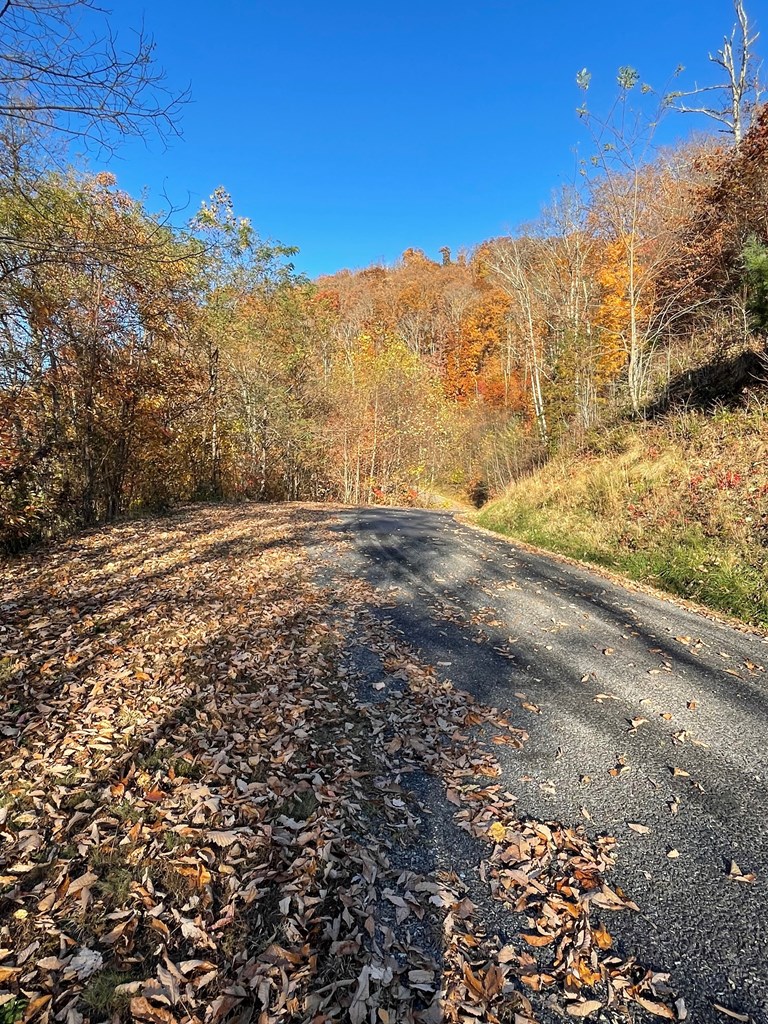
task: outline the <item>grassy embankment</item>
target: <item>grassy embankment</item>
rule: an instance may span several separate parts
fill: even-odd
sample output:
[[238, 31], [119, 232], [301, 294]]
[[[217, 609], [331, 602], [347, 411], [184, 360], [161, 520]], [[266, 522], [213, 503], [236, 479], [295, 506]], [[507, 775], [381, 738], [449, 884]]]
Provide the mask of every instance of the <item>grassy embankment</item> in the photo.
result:
[[760, 409], [704, 413], [686, 412], [648, 423], [617, 426], [596, 437], [582, 450], [559, 453], [540, 471], [517, 482], [498, 499], [485, 506], [477, 520], [480, 525], [554, 551], [609, 568], [758, 625], [768, 626], [768, 416]]

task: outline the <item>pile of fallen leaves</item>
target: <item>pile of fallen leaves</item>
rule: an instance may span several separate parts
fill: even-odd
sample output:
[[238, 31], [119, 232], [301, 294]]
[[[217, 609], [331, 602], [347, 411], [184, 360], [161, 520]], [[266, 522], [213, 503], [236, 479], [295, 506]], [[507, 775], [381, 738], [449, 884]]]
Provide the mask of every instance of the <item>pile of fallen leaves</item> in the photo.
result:
[[[233, 1020], [271, 1022], [527, 1021], [538, 1006], [584, 1018], [600, 1008], [638, 1006], [672, 1019], [664, 976], [650, 974], [615, 953], [601, 914], [634, 905], [604, 878], [612, 863], [613, 840], [590, 841], [581, 831], [519, 819], [513, 798], [493, 782], [499, 771], [486, 740], [520, 745], [527, 737], [494, 710], [475, 705], [401, 647], [383, 620], [369, 612], [375, 596], [340, 573], [332, 588], [321, 586], [305, 543], [322, 541], [331, 564], [334, 547], [324, 531], [326, 509], [216, 507], [96, 532], [6, 564], [0, 576], [0, 1021], [99, 1021], [125, 1019], [164, 1024]], [[407, 782], [416, 770], [442, 779], [455, 824], [483, 842], [482, 878], [510, 913], [520, 938], [506, 945], [480, 923], [463, 880], [452, 871], [403, 867], [400, 851], [419, 841], [422, 811]], [[379, 654], [389, 673], [373, 701], [344, 661], [354, 644]]]

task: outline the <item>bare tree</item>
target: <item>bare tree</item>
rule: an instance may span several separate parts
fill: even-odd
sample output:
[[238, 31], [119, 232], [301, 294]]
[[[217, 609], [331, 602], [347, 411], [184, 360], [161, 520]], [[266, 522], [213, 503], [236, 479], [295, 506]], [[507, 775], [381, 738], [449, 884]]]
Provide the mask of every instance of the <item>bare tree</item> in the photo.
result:
[[596, 336], [593, 325], [598, 290], [592, 269], [598, 248], [597, 241], [588, 224], [588, 210], [584, 194], [573, 186], [566, 186], [553, 196], [553, 201], [544, 209], [541, 228], [542, 253], [545, 269], [542, 279], [547, 291], [546, 303], [548, 324], [557, 351], [570, 351], [574, 360], [573, 373], [573, 397], [576, 422], [583, 427], [590, 427], [597, 417]]
[[100, 17], [109, 14], [90, 0], [0, 0], [0, 120], [54, 131], [55, 136], [80, 140], [100, 148], [110, 148], [115, 137], [141, 133], [151, 128], [163, 136], [177, 132], [177, 115], [188, 94], [174, 94], [168, 89], [164, 73], [154, 62], [154, 42], [141, 26], [130, 47], [124, 47], [105, 21], [102, 33], [92, 31]]
[[[699, 113], [711, 118], [725, 126], [723, 130], [733, 135], [735, 143], [739, 144], [748, 126], [751, 113], [759, 104], [763, 91], [761, 80], [762, 61], [755, 55], [755, 45], [760, 35], [750, 24], [744, 5], [744, 0], [734, 0], [736, 20], [730, 35], [724, 38], [723, 45], [715, 54], [709, 54], [709, 59], [725, 75], [725, 80], [711, 85], [696, 85], [690, 91], [669, 93], [668, 99], [676, 110], [685, 113]], [[698, 105], [689, 105], [685, 100], [703, 97]]]
[[547, 361], [545, 347], [546, 326], [542, 298], [544, 291], [540, 281], [541, 271], [541, 244], [538, 239], [522, 236], [499, 239], [486, 253], [486, 264], [496, 282], [513, 302], [512, 320], [514, 327], [510, 341], [521, 348], [538, 434], [544, 446], [549, 445], [550, 433], [544, 395], [544, 382], [547, 375]]
[[[648, 398], [656, 351], [674, 331], [676, 323], [700, 304], [688, 282], [682, 281], [675, 288], [661, 287], [679, 245], [679, 227], [685, 222], [687, 197], [685, 185], [688, 167], [671, 153], [661, 158], [655, 147], [655, 133], [669, 103], [641, 81], [637, 70], [626, 65], [618, 70], [618, 93], [607, 115], [597, 116], [584, 105], [578, 111], [592, 138], [594, 153], [582, 168], [589, 199], [591, 220], [607, 243], [603, 257], [612, 268], [611, 292], [620, 315], [613, 331], [625, 355], [627, 391], [634, 414], [641, 415]], [[577, 83], [586, 92], [591, 81], [586, 68], [577, 75]], [[630, 97], [639, 85], [639, 97], [633, 102]]]

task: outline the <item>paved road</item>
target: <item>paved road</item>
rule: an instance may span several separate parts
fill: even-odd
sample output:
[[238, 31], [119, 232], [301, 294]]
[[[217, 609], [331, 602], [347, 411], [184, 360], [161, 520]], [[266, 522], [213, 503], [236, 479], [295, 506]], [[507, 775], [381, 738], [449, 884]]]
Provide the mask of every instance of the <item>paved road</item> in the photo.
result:
[[[683, 609], [675, 603], [611, 583], [599, 575], [526, 550], [457, 523], [449, 513], [370, 509], [342, 514], [341, 532], [353, 540], [352, 569], [393, 598], [386, 613], [410, 644], [458, 686], [490, 704], [513, 711], [513, 719], [531, 733], [524, 751], [496, 748], [508, 788], [519, 795], [521, 810], [541, 819], [577, 823], [586, 810], [595, 833], [610, 832], [620, 838], [619, 863], [613, 877], [640, 905], [642, 914], [619, 916], [613, 929], [623, 949], [649, 965], [668, 970], [694, 1024], [729, 1020], [713, 1008], [714, 1001], [750, 1017], [755, 1024], [768, 1024], [768, 682], [768, 641]], [[731, 861], [757, 881], [742, 884], [727, 875]], [[628, 823], [645, 825], [652, 831], [638, 835]]]

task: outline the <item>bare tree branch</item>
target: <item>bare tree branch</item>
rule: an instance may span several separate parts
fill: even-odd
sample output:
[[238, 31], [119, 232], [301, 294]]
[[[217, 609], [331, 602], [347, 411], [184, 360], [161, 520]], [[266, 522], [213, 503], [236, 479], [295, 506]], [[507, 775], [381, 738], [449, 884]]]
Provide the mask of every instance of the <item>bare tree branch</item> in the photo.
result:
[[141, 26], [134, 40], [126, 47], [107, 25], [99, 35], [88, 27], [94, 18], [107, 13], [88, 0], [7, 0], [0, 12], [0, 117], [44, 127], [68, 139], [80, 138], [96, 149], [112, 150], [115, 138], [154, 131], [162, 138], [178, 133], [178, 115], [189, 94], [170, 91], [163, 71], [154, 62], [154, 41]]
[[[762, 62], [756, 57], [755, 46], [760, 34], [752, 31], [743, 0], [734, 0], [736, 20], [730, 35], [725, 37], [722, 48], [714, 54], [709, 54], [709, 61], [726, 72], [727, 80], [721, 84], [701, 86], [695, 85], [692, 90], [669, 93], [668, 99], [675, 109], [683, 113], [695, 113], [702, 114], [724, 125], [738, 146], [747, 128], [752, 111], [757, 107], [763, 92], [761, 77]], [[689, 106], [679, 101], [689, 97], [698, 96], [706, 93], [720, 93], [723, 101], [718, 105]]]

